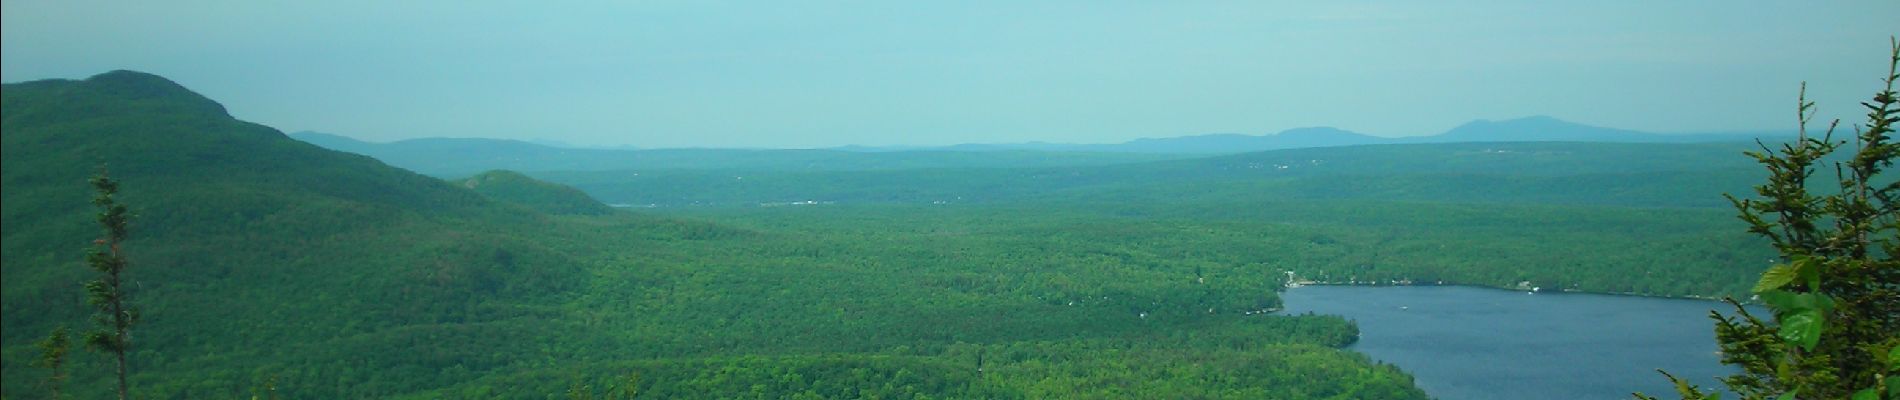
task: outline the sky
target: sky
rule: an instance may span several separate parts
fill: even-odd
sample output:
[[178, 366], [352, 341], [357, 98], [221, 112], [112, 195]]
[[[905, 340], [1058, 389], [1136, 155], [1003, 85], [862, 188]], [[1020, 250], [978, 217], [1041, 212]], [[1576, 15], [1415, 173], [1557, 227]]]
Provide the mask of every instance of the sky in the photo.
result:
[[120, 68], [162, 75], [224, 104], [236, 117], [290, 131], [312, 130], [379, 142], [422, 137], [490, 137], [596, 146], [802, 148], [850, 145], [901, 146], [1026, 142], [1099, 143], [1212, 133], [1266, 134], [1297, 127], [1329, 126], [1380, 136], [1433, 135], [1469, 121], [1543, 115], [1593, 125], [1661, 132], [1791, 129], [1796, 92], [1803, 81], [1825, 117], [1856, 121], [1856, 103], [1870, 95], [1883, 75], [1890, 37], [1900, 34], [1900, 1], [1423, 1], [1409, 2], [1303, 1], [882, 1], [876, 2], [562, 1], [10, 1], [0, 2], [0, 80], [11, 82], [53, 78], [78, 79]]

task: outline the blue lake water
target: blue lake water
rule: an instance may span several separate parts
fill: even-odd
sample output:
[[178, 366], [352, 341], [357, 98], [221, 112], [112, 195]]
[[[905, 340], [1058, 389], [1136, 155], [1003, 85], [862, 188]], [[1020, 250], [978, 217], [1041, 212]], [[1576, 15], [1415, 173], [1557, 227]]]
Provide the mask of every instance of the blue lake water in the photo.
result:
[[1720, 365], [1709, 310], [1729, 311], [1726, 302], [1565, 293], [1538, 293], [1458, 286], [1307, 286], [1283, 292], [1286, 313], [1336, 314], [1358, 322], [1362, 338], [1351, 348], [1414, 374], [1417, 385], [1435, 398], [1447, 400], [1519, 399], [1630, 399], [1632, 390], [1667, 398], [1674, 393], [1668, 381], [1654, 370], [1661, 368], [1705, 387], [1720, 385], [1716, 378], [1737, 372], [1736, 368]]

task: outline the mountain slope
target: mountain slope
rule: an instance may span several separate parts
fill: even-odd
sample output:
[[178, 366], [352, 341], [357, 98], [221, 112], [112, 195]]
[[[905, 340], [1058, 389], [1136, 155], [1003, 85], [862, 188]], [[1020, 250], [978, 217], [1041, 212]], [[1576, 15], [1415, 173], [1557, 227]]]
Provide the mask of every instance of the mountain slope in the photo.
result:
[[611, 208], [595, 200], [579, 190], [563, 185], [540, 181], [513, 171], [495, 170], [457, 181], [460, 185], [490, 198], [523, 206], [542, 212], [552, 214], [601, 215], [612, 213]]
[[[150, 393], [195, 393], [204, 398], [237, 382], [182, 379], [197, 374], [212, 376], [302, 358], [315, 365], [343, 362], [350, 356], [324, 349], [350, 342], [395, 347], [393, 332], [426, 333], [450, 329], [484, 331], [497, 337], [519, 336], [523, 331], [494, 325], [514, 318], [481, 311], [544, 304], [579, 283], [579, 263], [561, 252], [495, 232], [544, 229], [543, 217], [501, 205], [439, 180], [392, 168], [366, 157], [327, 150], [289, 139], [271, 128], [232, 119], [218, 104], [158, 76], [117, 70], [80, 81], [54, 80], [5, 85], [0, 176], [4, 181], [4, 254], [0, 256], [0, 311], [7, 391], [28, 387], [37, 371], [25, 367], [29, 344], [58, 324], [83, 328], [85, 308], [78, 302], [79, 282], [89, 278], [79, 252], [97, 234], [85, 181], [102, 164], [122, 185], [121, 200], [136, 212], [127, 249], [133, 264], [127, 275], [138, 284], [131, 301], [146, 312], [134, 340], [136, 380], [183, 385], [148, 389]], [[365, 366], [362, 375], [420, 361], [427, 355], [399, 353]], [[347, 397], [377, 397], [402, 387], [392, 382], [339, 393]], [[73, 387], [88, 388], [100, 375], [76, 374]], [[75, 371], [98, 361], [80, 356]]]
[[379, 144], [366, 142], [343, 136], [318, 132], [303, 131], [290, 133], [288, 137], [325, 148], [349, 153], [364, 154], [376, 148]]

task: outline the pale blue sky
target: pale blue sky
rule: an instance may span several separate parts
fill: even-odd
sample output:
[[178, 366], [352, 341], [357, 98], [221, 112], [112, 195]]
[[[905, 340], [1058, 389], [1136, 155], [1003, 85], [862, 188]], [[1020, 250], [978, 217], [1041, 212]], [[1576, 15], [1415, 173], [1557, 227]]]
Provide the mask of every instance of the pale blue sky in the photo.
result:
[[8, 0], [0, 6], [0, 81], [83, 77], [117, 68], [159, 73], [224, 103], [235, 116], [290, 131], [315, 130], [380, 141], [434, 136], [542, 139], [589, 145], [752, 147], [808, 147], [1041, 141], [1091, 143], [1221, 132], [1258, 134], [1305, 126], [1333, 126], [1380, 136], [1429, 135], [1477, 118], [1500, 119], [1542, 114], [1588, 124], [1666, 132], [1791, 128], [1795, 89], [1804, 79], [1823, 109], [1849, 119], [1883, 72], [1889, 36], [1900, 34], [1900, 1], [1753, 2], [1657, 1], [1206, 2], [1029, 1], [753, 2], [324, 1], [320, 2], [180, 1], [159, 2]]

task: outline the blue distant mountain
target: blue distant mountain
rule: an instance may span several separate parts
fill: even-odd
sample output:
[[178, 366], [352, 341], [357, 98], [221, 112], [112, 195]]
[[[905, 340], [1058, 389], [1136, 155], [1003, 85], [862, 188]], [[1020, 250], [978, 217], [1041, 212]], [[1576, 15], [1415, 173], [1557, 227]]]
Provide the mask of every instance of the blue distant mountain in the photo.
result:
[[505, 139], [457, 138], [430, 138], [374, 143], [326, 133], [298, 132], [289, 136], [330, 149], [368, 155], [395, 166], [442, 177], [462, 177], [494, 169], [522, 171], [579, 171], [584, 170], [762, 168], [786, 170], [870, 170], [911, 168], [1099, 165], [1163, 159], [1277, 150], [1383, 144], [1485, 142], [1568, 142], [1679, 143], [1745, 141], [1760, 138], [1790, 137], [1794, 134], [1770, 131], [1693, 134], [1664, 134], [1577, 124], [1544, 115], [1499, 121], [1476, 120], [1435, 135], [1402, 137], [1377, 137], [1330, 127], [1297, 128], [1266, 135], [1226, 133], [1163, 138], [1147, 138], [1112, 144], [1072, 144], [1037, 142], [998, 144], [968, 144], [938, 147], [892, 146], [848, 146], [825, 149], [639, 149], [576, 148]]
[[1238, 149], [1248, 149], [1243, 151], [1342, 146], [1383, 143], [1386, 139], [1328, 127], [1310, 127], [1293, 129], [1270, 135], [1217, 134], [1158, 139], [1139, 139], [1121, 144], [1128, 151], [1192, 153], [1225, 153], [1234, 152]]
[[287, 134], [292, 138], [324, 148], [352, 153], [363, 154], [370, 149], [377, 147], [375, 143], [366, 142], [345, 136], [311, 131], [303, 131]]
[[1144, 138], [1122, 143], [1108, 144], [1069, 144], [1038, 142], [1007, 144], [969, 144], [950, 146], [943, 148], [949, 150], [974, 151], [1018, 150], [1080, 152], [1137, 153], [1219, 154], [1284, 149], [1341, 146], [1386, 143], [1390, 140], [1329, 127], [1310, 127], [1292, 129], [1269, 135], [1251, 135], [1232, 133], [1225, 133], [1163, 138]]
[[517, 140], [476, 138], [420, 138], [385, 143], [369, 142], [332, 134], [305, 131], [288, 134], [292, 138], [325, 148], [369, 156], [391, 165], [438, 177], [461, 178], [491, 170], [507, 170], [520, 172], [750, 168], [786, 171], [845, 170], [874, 170], [959, 167], [1003, 168], [1100, 165], [1182, 158], [1179, 154], [1158, 152], [1141, 153], [1131, 152], [1053, 155], [1034, 151], [955, 151], [925, 148], [911, 149], [877, 148], [833, 149], [627, 149], [558, 147]]
[[1433, 142], [1487, 142], [1510, 141], [1573, 141], [1596, 142], [1651, 142], [1666, 139], [1664, 135], [1621, 129], [1591, 126], [1569, 122], [1546, 116], [1534, 116], [1501, 121], [1479, 120], [1472, 121], [1435, 136], [1427, 137]]
[[[1011, 144], [970, 144], [950, 146], [944, 149], [970, 151], [1016, 150], [1107, 152], [1219, 154], [1303, 148], [1402, 143], [1510, 142], [1547, 142], [1684, 143], [1742, 141], [1794, 136], [1792, 132], [1762, 131], [1678, 134], [1665, 134], [1578, 124], [1547, 116], [1534, 116], [1500, 121], [1476, 120], [1435, 135], [1399, 137], [1377, 137], [1329, 127], [1296, 128], [1269, 135], [1251, 135], [1227, 133], [1163, 138], [1147, 138], [1112, 144], [1063, 144], [1038, 142]], [[855, 147], [847, 150], [864, 151], [871, 148]]]
[[1681, 134], [1662, 134], [1623, 129], [1592, 126], [1565, 121], [1549, 116], [1534, 116], [1500, 121], [1477, 120], [1461, 125], [1438, 135], [1405, 139], [1418, 142], [1531, 142], [1554, 141], [1589, 142], [1661, 143], [1706, 142], [1745, 140], [1778, 135], [1773, 132]]

